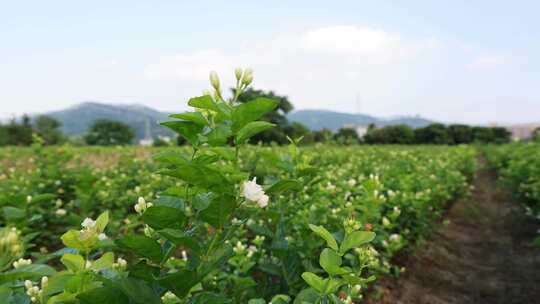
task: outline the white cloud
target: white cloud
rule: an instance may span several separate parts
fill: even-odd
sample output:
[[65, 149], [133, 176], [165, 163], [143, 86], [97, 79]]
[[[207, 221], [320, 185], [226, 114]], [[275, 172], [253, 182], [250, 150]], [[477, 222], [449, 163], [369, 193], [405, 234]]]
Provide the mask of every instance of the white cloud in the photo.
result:
[[469, 70], [476, 71], [489, 71], [497, 68], [506, 64], [508, 60], [505, 56], [497, 55], [485, 55], [476, 58], [466, 66]]
[[346, 54], [371, 54], [384, 51], [394, 44], [399, 42], [397, 38], [392, 36], [384, 30], [364, 27], [344, 26], [331, 26], [308, 31], [302, 35], [302, 46], [309, 50], [332, 52]]
[[332, 108], [337, 101], [350, 103], [346, 105], [340, 105], [340, 110], [351, 111], [355, 109], [355, 97], [359, 92], [367, 100], [374, 100], [381, 96], [389, 93], [393, 87], [393, 78], [405, 70], [402, 65], [417, 57], [423, 52], [438, 47], [439, 43], [433, 39], [407, 39], [381, 29], [366, 27], [344, 26], [330, 26], [294, 33], [283, 34], [263, 41], [245, 41], [233, 49], [208, 49], [182, 53], [166, 56], [147, 66], [143, 73], [143, 79], [159, 81], [173, 81], [176, 87], [183, 86], [182, 90], [190, 90], [189, 95], [196, 94], [207, 85], [209, 71], [216, 70], [222, 77], [222, 83], [232, 84], [234, 80], [233, 69], [238, 66], [249, 66], [255, 70], [255, 87], [275, 90], [279, 93], [289, 95], [297, 108]]

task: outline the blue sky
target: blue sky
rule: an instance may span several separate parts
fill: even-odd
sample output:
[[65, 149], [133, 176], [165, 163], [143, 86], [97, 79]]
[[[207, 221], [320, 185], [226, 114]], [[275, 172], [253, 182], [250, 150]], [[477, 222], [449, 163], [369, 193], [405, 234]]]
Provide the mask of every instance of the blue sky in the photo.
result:
[[167, 111], [184, 111], [187, 98], [199, 94], [207, 87], [207, 73], [216, 69], [224, 83], [232, 83], [234, 66], [253, 67], [255, 76], [254, 87], [271, 89], [290, 97], [297, 109], [328, 109], [349, 112], [361, 112], [379, 116], [420, 115], [441, 121], [476, 123], [514, 123], [540, 121], [540, 22], [538, 16], [540, 5], [538, 1], [382, 1], [132, 1], [0, 1], [0, 105], [0, 117], [60, 109], [87, 100], [115, 103], [139, 103]]

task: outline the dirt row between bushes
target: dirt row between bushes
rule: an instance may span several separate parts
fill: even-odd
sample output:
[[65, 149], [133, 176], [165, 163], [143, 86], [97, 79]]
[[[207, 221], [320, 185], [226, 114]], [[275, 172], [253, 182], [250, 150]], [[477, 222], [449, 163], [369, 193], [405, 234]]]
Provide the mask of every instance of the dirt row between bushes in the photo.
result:
[[531, 244], [540, 226], [533, 220], [525, 216], [518, 203], [513, 200], [509, 192], [498, 187], [496, 174], [491, 170], [481, 167], [476, 174], [474, 182], [475, 187], [471, 196], [458, 201], [452, 206], [445, 218], [445, 224], [440, 226], [427, 241], [418, 246], [413, 254], [403, 263], [407, 270], [399, 279], [388, 278], [382, 279], [370, 296], [368, 303], [391, 304], [431, 304], [470, 303], [487, 304], [540, 303], [540, 249]]

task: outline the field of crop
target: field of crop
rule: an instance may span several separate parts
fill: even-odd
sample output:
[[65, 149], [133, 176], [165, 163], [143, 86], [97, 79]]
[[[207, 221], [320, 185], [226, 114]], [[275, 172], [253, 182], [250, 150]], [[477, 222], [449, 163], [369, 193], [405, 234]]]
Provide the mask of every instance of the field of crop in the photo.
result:
[[[183, 181], [175, 180], [170, 164], [182, 165], [179, 155], [189, 155], [189, 148], [44, 148], [42, 147], [0, 149], [3, 170], [0, 176], [0, 203], [4, 228], [1, 246], [2, 288], [0, 292], [14, 303], [26, 303], [26, 297], [45, 303], [63, 303], [77, 299], [84, 303], [100, 303], [97, 299], [108, 298], [107, 303], [241, 303], [267, 303], [262, 299], [273, 299], [271, 303], [303, 302], [314, 303], [319, 296], [358, 302], [370, 281], [384, 274], [398, 274], [401, 270], [391, 264], [391, 256], [427, 233], [450, 201], [468, 192], [468, 183], [475, 169], [475, 150], [467, 147], [338, 147], [322, 146], [299, 148], [292, 146], [281, 148], [251, 147], [241, 150], [236, 164], [233, 150], [229, 148], [206, 149], [197, 159], [216, 168], [193, 178], [182, 175]], [[267, 204], [244, 202], [234, 208], [226, 204], [227, 195], [208, 192], [203, 187], [225, 188], [226, 184], [206, 178], [216, 174], [238, 185], [230, 190], [238, 194], [242, 183], [255, 177], [269, 197]], [[38, 282], [43, 275], [49, 276], [48, 282]], [[236, 166], [245, 173], [234, 175]], [[95, 223], [84, 218], [96, 219], [101, 214]], [[333, 287], [326, 280], [335, 280]], [[72, 240], [68, 231], [77, 236]]]
[[520, 202], [524, 203], [529, 214], [540, 217], [540, 143], [529, 143], [527, 144], [518, 144], [499, 146], [491, 146], [486, 148], [486, 154], [491, 165], [500, 172], [501, 182], [506, 186], [512, 190]]

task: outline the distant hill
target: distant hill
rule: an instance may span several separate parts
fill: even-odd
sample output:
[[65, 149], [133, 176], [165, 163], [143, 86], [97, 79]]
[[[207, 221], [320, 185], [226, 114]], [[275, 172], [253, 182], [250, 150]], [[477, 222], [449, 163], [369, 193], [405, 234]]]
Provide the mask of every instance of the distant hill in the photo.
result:
[[130, 126], [135, 132], [138, 140], [149, 136], [153, 138], [160, 136], [173, 136], [172, 132], [166, 128], [158, 124], [158, 122], [168, 120], [167, 114], [142, 105], [113, 105], [94, 102], [85, 102], [63, 110], [47, 113], [45, 114], [55, 118], [62, 123], [62, 129], [64, 133], [70, 136], [79, 136], [85, 134], [89, 128], [96, 120], [105, 119], [120, 121]]
[[[168, 120], [168, 113], [158, 111], [149, 107], [135, 104], [131, 105], [116, 105], [94, 102], [83, 102], [83, 103], [70, 107], [64, 110], [46, 113], [45, 114], [53, 117], [59, 120], [62, 124], [62, 128], [64, 133], [70, 136], [80, 136], [86, 133], [90, 126], [98, 119], [107, 119], [119, 121], [127, 124], [135, 131], [137, 140], [143, 139], [147, 136], [154, 138], [161, 136], [173, 136], [173, 133], [166, 128], [159, 125], [158, 122]], [[386, 119], [360, 114], [352, 114], [323, 110], [300, 110], [291, 113], [287, 116], [289, 120], [299, 122], [307, 126], [313, 130], [319, 130], [323, 128], [327, 128], [335, 131], [342, 127], [349, 125], [366, 125], [373, 123], [379, 126], [398, 124], [405, 124], [414, 127], [420, 127], [432, 123], [432, 121], [419, 117], [405, 117]]]
[[290, 113], [287, 117], [291, 121], [298, 122], [303, 124], [314, 130], [319, 130], [325, 128], [335, 131], [347, 125], [368, 125], [372, 123], [379, 126], [402, 124], [408, 125], [414, 128], [422, 127], [435, 122], [427, 119], [415, 116], [390, 118], [386, 119], [362, 114], [354, 114], [337, 112], [325, 110], [301, 110]]

